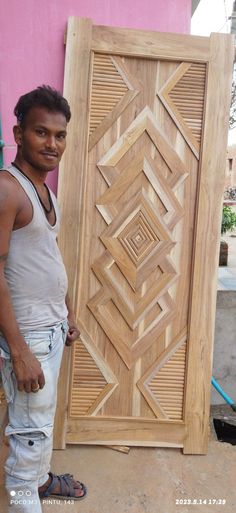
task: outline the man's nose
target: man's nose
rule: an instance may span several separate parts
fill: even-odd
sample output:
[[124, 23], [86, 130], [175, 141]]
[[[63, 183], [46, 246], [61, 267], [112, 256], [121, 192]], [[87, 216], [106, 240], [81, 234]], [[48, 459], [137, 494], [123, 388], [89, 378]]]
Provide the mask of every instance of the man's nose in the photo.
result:
[[53, 136], [48, 136], [47, 138], [46, 145], [48, 149], [56, 149], [56, 138], [52, 135]]

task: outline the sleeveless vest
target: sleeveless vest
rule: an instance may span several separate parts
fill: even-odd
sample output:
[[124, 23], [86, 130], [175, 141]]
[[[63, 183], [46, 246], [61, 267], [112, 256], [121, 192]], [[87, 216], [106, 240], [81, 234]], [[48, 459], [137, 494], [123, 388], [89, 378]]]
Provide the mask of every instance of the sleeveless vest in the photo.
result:
[[15, 166], [11, 165], [5, 169], [16, 178], [31, 202], [33, 210], [33, 217], [29, 224], [19, 229], [12, 231], [9, 252], [4, 272], [9, 287], [15, 315], [21, 332], [26, 332], [30, 330], [39, 330], [66, 319], [68, 314], [65, 302], [68, 283], [65, 269], [56, 239], [59, 230], [60, 214], [56, 198], [51, 190], [50, 192], [56, 216], [55, 226], [51, 226], [46, 217], [42, 206], [35, 190], [31, 183]]

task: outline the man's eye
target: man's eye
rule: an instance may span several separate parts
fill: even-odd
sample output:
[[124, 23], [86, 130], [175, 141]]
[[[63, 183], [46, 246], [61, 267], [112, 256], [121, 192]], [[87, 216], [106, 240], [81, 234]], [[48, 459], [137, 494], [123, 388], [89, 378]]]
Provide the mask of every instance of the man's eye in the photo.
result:
[[44, 130], [36, 130], [36, 133], [41, 136], [44, 136], [46, 134]]
[[61, 140], [62, 140], [66, 138], [66, 135], [64, 134], [60, 134], [56, 137]]

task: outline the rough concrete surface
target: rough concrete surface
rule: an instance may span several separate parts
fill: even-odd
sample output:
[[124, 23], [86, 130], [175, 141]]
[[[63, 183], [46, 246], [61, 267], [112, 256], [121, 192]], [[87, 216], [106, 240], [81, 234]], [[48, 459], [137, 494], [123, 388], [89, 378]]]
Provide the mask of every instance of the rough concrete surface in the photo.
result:
[[[209, 444], [209, 450], [207, 456], [185, 456], [180, 449], [150, 448], [131, 448], [129, 454], [123, 454], [109, 448], [94, 446], [68, 446], [65, 451], [54, 451], [52, 463], [52, 470], [58, 473], [63, 472], [71, 472], [88, 486], [88, 497], [84, 500], [71, 504], [53, 499], [47, 499], [56, 502], [43, 505], [43, 513], [201, 513], [234, 513], [236, 509], [236, 488], [235, 484], [236, 470], [236, 446], [211, 440]], [[0, 513], [7, 513], [7, 498], [2, 484], [0, 491]], [[226, 500], [226, 504], [213, 504], [213, 500]], [[198, 504], [188, 504], [188, 501], [197, 499]], [[199, 504], [200, 500], [206, 499], [207, 504]]]

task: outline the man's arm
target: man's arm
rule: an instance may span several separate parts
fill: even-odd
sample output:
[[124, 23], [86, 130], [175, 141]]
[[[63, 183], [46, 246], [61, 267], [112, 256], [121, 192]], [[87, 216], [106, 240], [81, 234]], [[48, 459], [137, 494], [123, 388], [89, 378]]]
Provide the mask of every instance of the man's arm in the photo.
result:
[[71, 305], [71, 304], [68, 293], [67, 292], [66, 299], [66, 304], [68, 311], [68, 318], [67, 318], [69, 326], [69, 330], [67, 335], [66, 344], [68, 346], [72, 345], [73, 342], [79, 337], [80, 333], [80, 332], [77, 326], [75, 317], [73, 309]]
[[40, 364], [33, 354], [30, 351], [24, 339], [19, 330], [13, 308], [9, 289], [4, 274], [4, 269], [7, 259], [11, 235], [16, 217], [19, 210], [19, 201], [15, 186], [6, 177], [1, 177], [0, 184], [0, 330], [6, 339], [10, 349], [13, 368], [17, 380], [18, 390], [24, 390], [31, 393], [37, 382], [42, 389], [45, 383], [44, 375], [41, 369]]

